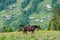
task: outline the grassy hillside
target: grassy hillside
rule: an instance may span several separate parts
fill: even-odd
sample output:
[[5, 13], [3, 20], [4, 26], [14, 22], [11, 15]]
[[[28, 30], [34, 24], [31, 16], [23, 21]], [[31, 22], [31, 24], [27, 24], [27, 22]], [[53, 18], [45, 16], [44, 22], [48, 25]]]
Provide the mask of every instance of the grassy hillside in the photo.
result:
[[[6, 17], [8, 15], [9, 15], [11, 19], [8, 20], [10, 21], [9, 25], [14, 24], [19, 24], [17, 23], [21, 21], [18, 21], [23, 18], [24, 20], [23, 16], [21, 16], [23, 11], [26, 10], [30, 9], [28, 8], [33, 9], [31, 8], [30, 8], [34, 0], [29, 1], [29, 5], [28, 3], [25, 5], [28, 5], [24, 8], [21, 7], [22, 4], [21, 3], [25, 1], [23, 0], [17, 0], [16, 2], [11, 4], [8, 6], [7, 5], [7, 9], [0, 11], [0, 27], [4, 26], [3, 23], [4, 25], [4, 21], [6, 25], [6, 22], [9, 22], [5, 20], [7, 20]], [[40, 2], [37, 4], [37, 11], [36, 12], [32, 12], [31, 14], [24, 18], [28, 18], [27, 20], [29, 20], [29, 23], [31, 25], [38, 24], [36, 25], [41, 25], [42, 29], [43, 29], [47, 26], [48, 26], [49, 23], [48, 16], [52, 15], [52, 11], [51, 13], [47, 8], [46, 5], [52, 5], [52, 0], [47, 0], [49, 1], [46, 0], [44, 0]], [[45, 21], [41, 23], [40, 21], [41, 21], [44, 16], [46, 18], [44, 19]], [[29, 17], [34, 17], [34, 19], [30, 20], [29, 19]], [[38, 22], [34, 21], [38, 19], [39, 21]], [[36, 1], [38, 2], [40, 0]], [[13, 8], [12, 9], [12, 7], [13, 7]], [[9, 9], [9, 10], [8, 11], [8, 9]], [[7, 23], [7, 24], [8, 24], [9, 23]]]

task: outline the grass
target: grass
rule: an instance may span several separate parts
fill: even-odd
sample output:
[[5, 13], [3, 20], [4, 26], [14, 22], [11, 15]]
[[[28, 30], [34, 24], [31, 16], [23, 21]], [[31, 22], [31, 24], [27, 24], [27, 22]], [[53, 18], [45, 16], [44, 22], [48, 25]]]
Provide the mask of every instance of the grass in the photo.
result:
[[16, 32], [4, 33], [0, 33], [0, 40], [60, 40], [59, 36], [60, 38], [60, 31], [35, 31], [35, 33], [33, 34], [30, 32], [26, 33], [28, 34], [23, 34], [23, 32]]

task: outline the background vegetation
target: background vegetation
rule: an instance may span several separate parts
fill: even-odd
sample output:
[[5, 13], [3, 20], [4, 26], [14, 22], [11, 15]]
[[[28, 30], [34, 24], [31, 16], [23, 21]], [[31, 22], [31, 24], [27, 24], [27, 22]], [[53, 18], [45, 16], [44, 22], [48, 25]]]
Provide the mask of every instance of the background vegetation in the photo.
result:
[[[40, 25], [43, 31], [44, 30], [60, 30], [60, 26], [59, 28], [60, 24], [59, 21], [60, 19], [59, 18], [60, 14], [59, 16], [60, 10], [59, 11], [60, 7], [59, 1], [60, 1], [60, 0], [52, 0], [48, 0], [48, 3], [47, 0], [1, 0], [0, 3], [0, 31], [3, 32], [7, 32], [20, 30], [24, 29], [19, 27], [21, 26], [18, 25], [23, 24], [25, 26], [30, 24], [31, 25]], [[47, 5], [52, 6], [49, 8], [51, 8], [50, 10], [47, 6]], [[50, 20], [48, 17], [49, 15], [51, 18]], [[33, 17], [32, 19], [30, 18]], [[41, 22], [42, 21], [44, 22]], [[55, 22], [56, 22], [56, 23], [55, 24]]]

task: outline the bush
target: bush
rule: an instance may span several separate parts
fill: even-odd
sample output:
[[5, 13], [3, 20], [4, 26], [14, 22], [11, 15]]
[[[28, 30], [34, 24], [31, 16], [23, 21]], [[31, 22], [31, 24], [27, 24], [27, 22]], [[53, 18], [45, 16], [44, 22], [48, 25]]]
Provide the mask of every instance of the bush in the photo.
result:
[[9, 27], [8, 28], [8, 32], [13, 32], [14, 30], [15, 29], [11, 26]]
[[23, 29], [23, 27], [19, 26], [17, 30], [20, 31], [24, 30]]
[[2, 32], [7, 32], [7, 27], [5, 26], [2, 27]]

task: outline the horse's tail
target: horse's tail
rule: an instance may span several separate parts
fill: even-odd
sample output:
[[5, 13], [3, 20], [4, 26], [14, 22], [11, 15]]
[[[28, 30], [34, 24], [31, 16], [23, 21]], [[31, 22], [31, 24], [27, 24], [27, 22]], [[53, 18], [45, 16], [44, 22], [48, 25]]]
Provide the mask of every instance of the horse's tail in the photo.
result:
[[23, 25], [19, 25], [19, 26], [24, 27]]

